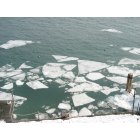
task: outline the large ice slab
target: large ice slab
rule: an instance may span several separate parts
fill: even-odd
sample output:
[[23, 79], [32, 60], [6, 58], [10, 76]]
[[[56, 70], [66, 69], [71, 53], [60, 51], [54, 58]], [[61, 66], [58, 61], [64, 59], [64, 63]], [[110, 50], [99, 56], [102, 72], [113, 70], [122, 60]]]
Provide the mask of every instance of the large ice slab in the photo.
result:
[[111, 93], [119, 90], [119, 88], [117, 87], [112, 88], [104, 86], [103, 85], [103, 90], [100, 91], [106, 95], [109, 95]]
[[72, 96], [72, 98], [74, 106], [77, 106], [75, 107], [87, 104], [92, 102], [96, 100], [88, 96], [84, 93], [83, 94], [75, 95]]
[[120, 60], [118, 64], [121, 65], [130, 65], [128, 64], [139, 65], [140, 64], [140, 60], [136, 60], [127, 58], [124, 58]]
[[69, 91], [66, 92], [78, 92], [91, 91], [97, 92], [103, 88], [98, 84], [91, 82], [84, 82], [86, 83], [82, 83], [73, 87], [67, 90]]
[[33, 42], [34, 41], [22, 40], [9, 40], [7, 43], [0, 45], [0, 48], [9, 49], [16, 47], [19, 47], [24, 46], [28, 44], [32, 44]]
[[115, 82], [119, 84], [126, 84], [127, 80], [127, 78], [125, 77], [118, 76], [115, 76], [111, 77], [105, 77], [109, 80]]
[[86, 82], [88, 81], [84, 78], [86, 77], [81, 77], [83, 76], [80, 77], [76, 77], [75, 80], [76, 83], [81, 83]]
[[126, 67], [116, 66], [112, 66], [108, 68], [107, 69], [109, 73], [117, 74], [123, 76], [127, 76], [129, 72], [130, 73], [133, 73], [134, 71]]
[[10, 84], [7, 84], [1, 87], [1, 89], [9, 90], [13, 88], [13, 83], [8, 83]]
[[38, 68], [30, 69], [30, 72], [37, 74], [41, 73], [40, 72], [40, 67], [36, 67]]
[[78, 64], [79, 74], [83, 74], [95, 71], [103, 69], [109, 67], [109, 65], [105, 64], [105, 63], [93, 61], [85, 60], [78, 60]]
[[93, 81], [101, 79], [105, 77], [103, 74], [95, 72], [93, 72], [88, 74], [87, 73], [86, 78], [88, 78], [88, 79]]
[[65, 73], [61, 76], [64, 78], [71, 80], [73, 80], [75, 77], [74, 73], [71, 71]]
[[21, 74], [16, 75], [12, 77], [11, 78], [11, 79], [16, 80], [24, 80], [26, 75], [25, 73], [21, 73]]
[[116, 29], [102, 29], [101, 31], [114, 33], [121, 33], [123, 32]]
[[45, 77], [52, 78], [57, 78], [62, 76], [66, 71], [65, 70], [61, 68], [61, 66], [57, 64], [58, 65], [54, 65], [46, 64], [48, 65], [44, 65], [42, 69], [42, 71]]
[[42, 89], [47, 88], [49, 87], [45, 85], [39, 81], [35, 80], [37, 81], [31, 81], [26, 83], [28, 86], [35, 90], [38, 89]]
[[70, 110], [71, 108], [70, 104], [64, 103], [60, 103], [58, 106], [59, 109]]
[[79, 112], [79, 116], [91, 116], [92, 114], [92, 112], [87, 108], [86, 107], [82, 108]]

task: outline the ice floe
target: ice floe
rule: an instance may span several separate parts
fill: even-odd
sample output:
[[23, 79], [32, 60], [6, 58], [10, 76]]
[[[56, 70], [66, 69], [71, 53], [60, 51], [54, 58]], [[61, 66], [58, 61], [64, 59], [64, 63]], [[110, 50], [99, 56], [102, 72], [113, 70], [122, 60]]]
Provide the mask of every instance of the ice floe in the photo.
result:
[[90, 73], [86, 75], [86, 79], [87, 77], [88, 79], [93, 81], [101, 79], [105, 77], [103, 74], [95, 72], [91, 73]]
[[98, 107], [106, 108], [110, 108], [107, 103], [108, 102], [103, 101], [99, 101], [101, 102], [98, 102], [97, 106], [98, 104]]
[[[10, 77], [23, 73], [23, 71], [19, 69], [16, 69], [18, 70], [14, 70], [9, 72], [3, 72], [6, 74], [3, 74], [3, 77], [8, 78], [6, 77]], [[0, 75], [1, 75], [1, 74], [0, 73]]]
[[60, 103], [58, 106], [59, 109], [70, 110], [71, 109], [71, 105], [66, 103]]
[[52, 108], [47, 110], [46, 109], [46, 113], [50, 114], [54, 113], [56, 109], [54, 108]]
[[92, 91], [96, 92], [102, 89], [102, 87], [98, 84], [91, 82], [84, 82], [86, 83], [82, 83], [73, 87], [67, 90], [69, 91], [66, 92], [81, 92], [88, 91]]
[[108, 95], [113, 92], [118, 91], [120, 89], [117, 87], [112, 88], [104, 86], [103, 85], [103, 89], [100, 91], [106, 95]]
[[66, 83], [66, 82], [59, 78], [54, 81], [55, 82], [61, 85], [65, 85]]
[[95, 71], [103, 69], [109, 67], [109, 65], [105, 64], [105, 63], [93, 61], [85, 60], [78, 60], [78, 64], [79, 74], [83, 74]]
[[88, 96], [84, 93], [83, 94], [75, 95], [72, 96], [72, 98], [74, 106], [77, 106], [75, 107], [87, 104], [92, 102], [96, 100]]
[[64, 78], [71, 80], [73, 80], [75, 77], [74, 73], [71, 71], [65, 73], [61, 76]]
[[13, 88], [13, 83], [9, 83], [9, 84], [2, 86], [1, 89], [9, 90]]
[[109, 73], [117, 74], [123, 76], [127, 76], [129, 72], [130, 73], [133, 73], [134, 71], [126, 67], [116, 66], [112, 66], [108, 68], [107, 69]]
[[128, 52], [138, 55], [140, 55], [140, 48], [135, 48], [131, 50]]
[[130, 64], [137, 65], [138, 64], [139, 65], [140, 64], [140, 60], [136, 60], [127, 58], [124, 58], [120, 60], [118, 64], [119, 65], [125, 65], [126, 63], [126, 65]]
[[35, 118], [39, 120], [43, 120], [46, 119], [44, 120], [49, 119], [49, 117], [47, 113], [37, 113], [39, 114], [35, 114]]
[[17, 86], [21, 86], [25, 83], [20, 80], [17, 80], [16, 83]]
[[74, 57], [63, 56], [57, 55], [52, 55], [58, 62], [62, 62], [69, 61], [78, 60], [80, 58]]
[[41, 73], [40, 72], [40, 67], [36, 67], [38, 68], [30, 69], [30, 72], [37, 74]]
[[86, 77], [76, 77], [75, 80], [76, 83], [81, 83], [86, 82], [88, 81], [84, 78]]
[[28, 81], [40, 80], [38, 79], [40, 78], [39, 75], [35, 74], [31, 76], [29, 76], [27, 77]]
[[71, 110], [69, 113], [69, 118], [78, 117], [78, 112], [75, 110]]
[[0, 72], [5, 71], [6, 72], [15, 70], [15, 68], [11, 65], [7, 64], [5, 65], [0, 68]]
[[30, 69], [34, 67], [27, 65], [26, 63], [22, 63], [24, 64], [20, 64], [22, 65], [18, 68], [21, 69]]
[[116, 29], [102, 29], [101, 31], [108, 32], [117, 33], [121, 33], [123, 32]]
[[119, 84], [126, 84], [127, 80], [127, 78], [125, 77], [118, 76], [115, 76], [111, 77], [105, 77], [109, 80], [115, 82]]
[[16, 80], [24, 80], [26, 75], [25, 73], [22, 73], [11, 77], [11, 79]]
[[92, 114], [92, 112], [87, 108], [86, 107], [82, 108], [79, 112], [79, 116], [91, 116]]
[[52, 65], [48, 64], [43, 66], [42, 71], [45, 77], [52, 78], [57, 78], [62, 76], [66, 71], [61, 68], [60, 65]]
[[0, 45], [0, 48], [9, 49], [16, 47], [19, 47], [24, 46], [28, 44], [32, 44], [33, 42], [34, 41], [22, 40], [9, 40], [7, 43]]
[[125, 51], [128, 51], [134, 48], [131, 47], [122, 47], [121, 49]]
[[95, 110], [99, 108], [98, 107], [91, 104], [88, 106], [89, 111], [90, 110], [94, 110], [95, 108]]
[[68, 64], [70, 65], [64, 65], [63, 68], [67, 71], [69, 71], [75, 68], [77, 66], [73, 64]]
[[35, 90], [38, 89], [42, 89], [47, 88], [49, 87], [45, 85], [39, 81], [35, 80], [36, 81], [31, 81], [26, 83], [28, 86]]

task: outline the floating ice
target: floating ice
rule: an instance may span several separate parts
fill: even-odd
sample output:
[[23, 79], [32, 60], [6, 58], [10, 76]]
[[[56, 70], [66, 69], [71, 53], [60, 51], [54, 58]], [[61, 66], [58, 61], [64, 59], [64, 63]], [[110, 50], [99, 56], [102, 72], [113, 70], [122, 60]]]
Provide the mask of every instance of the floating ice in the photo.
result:
[[106, 95], [108, 95], [112, 92], [118, 91], [120, 89], [117, 87], [111, 88], [104, 86], [103, 85], [103, 90], [100, 91]]
[[66, 83], [66, 82], [62, 80], [59, 78], [60, 79], [56, 79], [55, 82], [61, 85], [65, 85]]
[[18, 68], [21, 69], [30, 69], [34, 67], [27, 65], [26, 63], [22, 63], [24, 64], [20, 64], [22, 65]]
[[69, 71], [75, 68], [77, 66], [73, 64], [68, 64], [70, 65], [64, 65], [63, 68], [67, 71]]
[[34, 41], [20, 40], [9, 40], [8, 42], [2, 45], [0, 45], [0, 48], [9, 49], [11, 48], [24, 46], [28, 44], [32, 44], [33, 42]]
[[102, 101], [98, 102], [97, 106], [98, 104], [98, 107], [106, 108], [110, 108], [106, 102], [105, 101]]
[[15, 95], [14, 94], [15, 106], [16, 107], [18, 107], [22, 105], [27, 99], [27, 98]]
[[101, 79], [105, 77], [103, 74], [94, 72], [92, 73], [90, 73], [86, 75], [86, 79], [87, 77], [88, 79], [93, 81]]
[[75, 110], [71, 110], [69, 113], [69, 117], [71, 118], [76, 117], [78, 117], [78, 112]]
[[61, 68], [60, 65], [52, 65], [46, 64], [48, 65], [44, 65], [42, 69], [42, 71], [45, 77], [52, 78], [57, 78], [62, 76], [66, 71]]
[[73, 87], [77, 85], [74, 83], [69, 83], [68, 86]]
[[127, 80], [127, 78], [118, 76], [114, 76], [112, 77], [105, 77], [109, 80], [115, 82], [119, 84], [126, 84]]
[[109, 32], [116, 33], [121, 33], [123, 32], [115, 29], [102, 29], [101, 31]]
[[45, 112], [49, 114], [50, 114], [54, 113], [56, 109], [54, 108], [50, 108], [52, 109], [49, 109]]
[[35, 90], [38, 89], [42, 89], [47, 88], [49, 87], [43, 84], [39, 81], [35, 80], [37, 81], [31, 81], [26, 83], [28, 86]]
[[79, 85], [76, 85], [76, 86], [69, 89], [68, 92], [81, 92], [88, 91], [92, 91], [96, 92], [102, 89], [103, 88], [99, 85], [95, 83], [91, 82], [86, 82]]
[[82, 60], [78, 60], [78, 64], [79, 74], [83, 74], [95, 71], [109, 67], [110, 66], [104, 63], [94, 61]]
[[135, 49], [128, 51], [131, 53], [138, 55], [140, 55], [140, 48], [133, 48]]
[[127, 64], [131, 64], [135, 65], [140, 64], [140, 60], [136, 60], [127, 58], [124, 58], [120, 60], [118, 64], [121, 65]]
[[35, 114], [35, 118], [39, 120], [43, 120], [46, 119], [44, 120], [48, 119], [49, 119], [49, 118], [48, 114], [42, 113], [37, 113], [39, 114]]
[[128, 51], [134, 48], [131, 47], [122, 47], [121, 49], [125, 51]]
[[76, 77], [75, 80], [76, 83], [82, 83], [88, 81], [84, 78], [86, 77]]
[[0, 72], [5, 72], [3, 71], [7, 72], [15, 70], [16, 69], [12, 66], [8, 64], [5, 65], [0, 68]]
[[90, 110], [96, 109], [95, 110], [99, 108], [93, 105], [89, 105], [88, 108]]
[[74, 106], [79, 106], [87, 104], [92, 102], [96, 100], [88, 96], [84, 93], [83, 94], [75, 95], [72, 96], [72, 101], [73, 99]]
[[135, 71], [128, 69], [130, 68], [118, 66], [112, 66], [108, 68], [107, 69], [109, 73], [117, 74], [122, 76], [126, 76], [129, 74], [127, 73], [132, 73]]
[[29, 76], [26, 78], [30, 81], [39, 80], [40, 76], [39, 78], [39, 75], [35, 74], [31, 76]]
[[70, 104], [64, 103], [60, 103], [58, 106], [59, 109], [70, 110], [71, 108]]
[[74, 73], [71, 71], [70, 72], [66, 72], [66, 73], [62, 75], [62, 77], [70, 80], [73, 80], [75, 77]]
[[92, 115], [91, 111], [87, 108], [85, 107], [83, 108], [79, 111], [79, 116], [88, 116]]
[[25, 83], [20, 80], [17, 80], [16, 83], [17, 86], [21, 86]]
[[9, 90], [13, 88], [13, 83], [8, 83], [10, 84], [5, 85], [2, 87], [0, 88], [2, 89]]
[[0, 72], [0, 78], [6, 78], [6, 72]]
[[16, 75], [12, 77], [11, 78], [11, 79], [16, 80], [24, 80], [26, 75], [25, 73], [21, 73], [21, 74]]
[[36, 67], [38, 68], [30, 69], [30, 72], [37, 74], [41, 73], [40, 72], [40, 67]]
[[56, 55], [52, 55], [58, 62], [59, 60], [67, 58], [67, 56]]

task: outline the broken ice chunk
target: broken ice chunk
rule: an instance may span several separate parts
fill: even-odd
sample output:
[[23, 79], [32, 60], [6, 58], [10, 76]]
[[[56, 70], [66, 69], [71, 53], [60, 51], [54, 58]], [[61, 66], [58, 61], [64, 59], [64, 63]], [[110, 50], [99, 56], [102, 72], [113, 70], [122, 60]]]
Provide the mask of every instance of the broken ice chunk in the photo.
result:
[[13, 88], [13, 83], [8, 83], [10, 84], [5, 85], [2, 87], [0, 88], [2, 89], [9, 90]]
[[31, 81], [26, 83], [28, 86], [35, 90], [38, 89], [42, 89], [47, 88], [49, 87], [43, 84], [39, 81], [35, 80], [37, 81]]
[[60, 103], [58, 106], [59, 109], [70, 110], [71, 108], [70, 104], [64, 103]]
[[24, 80], [26, 75], [24, 74], [26, 73], [23, 73], [16, 75], [12, 77], [11, 78], [11, 79], [16, 80]]
[[50, 114], [54, 113], [56, 109], [54, 108], [52, 108], [47, 110], [46, 109], [46, 113]]
[[75, 80], [76, 83], [82, 83], [88, 81], [83, 77], [76, 77]]
[[62, 75], [62, 77], [70, 80], [73, 80], [75, 77], [74, 73], [71, 71], [70, 72], [66, 72], [66, 73]]
[[37, 74], [41, 73], [40, 72], [40, 67], [36, 67], [38, 68], [30, 69], [30, 72]]
[[78, 64], [79, 74], [83, 74], [95, 71], [103, 69], [108, 67], [110, 66], [104, 63], [94, 61], [84, 60], [78, 60]]
[[91, 73], [90, 73], [86, 75], [86, 78], [90, 79], [88, 80], [93, 80], [93, 81], [101, 79], [105, 77], [103, 74], [95, 72]]
[[68, 57], [66, 56], [56, 55], [52, 55], [57, 61], [63, 59]]
[[93, 105], [89, 105], [88, 108], [90, 110], [96, 109], [95, 110], [99, 108]]
[[75, 107], [76, 105], [76, 107], [79, 106], [84, 105], [92, 102], [96, 100], [88, 96], [84, 93], [83, 94], [75, 95], [72, 96], [72, 99]]
[[55, 82], [61, 85], [65, 85], [66, 83], [66, 82], [62, 80], [59, 78], [60, 79], [56, 79]]
[[26, 63], [22, 63], [24, 64], [20, 64], [22, 65], [18, 68], [21, 69], [30, 69], [34, 67], [27, 65]]
[[66, 57], [68, 58], [64, 58], [57, 61], [59, 62], [72, 61], [80, 59], [76, 57]]
[[140, 64], [140, 60], [136, 60], [127, 58], [124, 58], [120, 60], [118, 64], [120, 65], [124, 64], [122, 65], [127, 64], [131, 64], [135, 65]]
[[78, 112], [75, 110], [71, 110], [69, 113], [69, 117], [71, 118], [76, 117], [78, 117]]
[[92, 114], [92, 112], [87, 108], [86, 107], [82, 108], [79, 112], [79, 116], [91, 116]]
[[16, 83], [17, 86], [21, 86], [25, 83], [20, 80], [17, 80]]
[[127, 78], [126, 77], [114, 76], [112, 77], [105, 77], [109, 80], [115, 82], [119, 84], [126, 84], [127, 80]]
[[108, 95], [112, 92], [118, 91], [120, 89], [117, 87], [111, 88], [104, 86], [103, 85], [103, 90], [100, 91], [106, 95]]
[[70, 65], [64, 65], [63, 67], [66, 71], [70, 71], [76, 67], [76, 65], [72, 64], [68, 64]]
[[120, 75], [125, 76], [129, 75], [127, 74], [129, 73], [133, 73], [133, 70], [128, 69], [130, 68], [124, 67], [116, 66], [112, 66], [106, 69], [109, 71], [107, 72]]

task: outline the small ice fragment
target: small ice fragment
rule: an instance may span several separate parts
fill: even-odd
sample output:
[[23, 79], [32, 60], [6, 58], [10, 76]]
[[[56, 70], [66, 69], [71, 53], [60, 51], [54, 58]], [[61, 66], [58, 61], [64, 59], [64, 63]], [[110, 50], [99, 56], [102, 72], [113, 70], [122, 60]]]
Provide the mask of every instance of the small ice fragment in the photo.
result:
[[39, 120], [49, 119], [49, 118], [48, 114], [42, 113], [37, 113], [39, 114], [35, 114], [35, 118]]
[[17, 80], [16, 83], [17, 86], [21, 86], [25, 83], [20, 80]]
[[128, 51], [134, 48], [131, 47], [122, 47], [121, 49], [125, 51]]
[[99, 108], [93, 105], [89, 105], [88, 108], [90, 110], [96, 109], [95, 110]]
[[2, 87], [0, 88], [2, 89], [9, 90], [13, 88], [13, 83], [12, 83], [5, 85]]
[[26, 63], [22, 63], [24, 64], [20, 64], [22, 65], [18, 68], [21, 69], [30, 69], [34, 67], [27, 65]]
[[16, 47], [19, 47], [24, 46], [28, 44], [32, 44], [33, 42], [34, 41], [22, 40], [9, 40], [8, 42], [2, 45], [0, 45], [0, 48], [9, 49]]
[[76, 83], [82, 83], [88, 81], [84, 78], [86, 77], [76, 77], [75, 80]]
[[111, 88], [104, 86], [103, 85], [103, 90], [100, 91], [106, 95], [109, 95], [111, 93], [119, 90], [119, 88], [117, 87]]
[[59, 62], [72, 61], [80, 59], [76, 57], [66, 57], [68, 58], [64, 58], [57, 61]]
[[131, 53], [138, 55], [140, 55], [140, 48], [133, 48], [135, 49], [128, 51]]
[[78, 60], [78, 64], [79, 74], [83, 74], [95, 71], [103, 69], [108, 67], [110, 66], [104, 63], [94, 61], [84, 60]]
[[30, 87], [35, 90], [38, 89], [42, 89], [47, 88], [49, 87], [43, 84], [39, 81], [32, 81], [25, 83]]
[[41, 73], [40, 72], [40, 67], [36, 67], [38, 68], [30, 69], [30, 72], [37, 74]]
[[130, 64], [137, 65], [138, 64], [139, 65], [140, 64], [140, 60], [136, 60], [127, 58], [124, 58], [120, 60], [118, 64], [118, 65], [122, 65], [122, 64], [124, 65], [127, 64], [125, 65]]
[[75, 77], [74, 73], [71, 71], [70, 72], [66, 72], [66, 73], [62, 75], [62, 77], [70, 80], [73, 80]]
[[92, 114], [90, 110], [85, 107], [83, 108], [79, 111], [79, 116], [91, 116]]
[[72, 64], [68, 64], [70, 65], [64, 65], [63, 67], [66, 71], [70, 71], [76, 67], [76, 65]]
[[88, 96], [84, 93], [83, 94], [73, 95], [72, 98], [74, 105], [75, 106], [77, 107], [78, 106], [84, 105], [92, 102], [96, 100]]
[[86, 75], [86, 79], [87, 77], [88, 79], [93, 81], [101, 79], [105, 77], [103, 74], [95, 72], [91, 73], [90, 73]]
[[55, 82], [61, 85], [65, 85], [66, 83], [66, 82], [62, 80], [59, 78], [60, 79], [56, 79]]
[[100, 107], [105, 108], [110, 108], [106, 102], [105, 101], [101, 101], [97, 104], [99, 108]]
[[123, 32], [115, 29], [102, 29], [101, 31], [114, 33], [121, 33]]
[[69, 83], [68, 86], [73, 87], [77, 85], [74, 83]]
[[64, 103], [60, 103], [58, 106], [59, 109], [70, 110], [71, 108], [70, 104]]
[[71, 110], [69, 113], [69, 117], [71, 118], [76, 117], [78, 117], [78, 112], [75, 110]]
[[52, 108], [47, 110], [46, 109], [46, 113], [50, 114], [54, 113], [56, 109], [54, 108]]
[[68, 57], [66, 56], [56, 55], [52, 55], [57, 61], [63, 59]]
[[11, 78], [11, 79], [16, 80], [24, 80], [26, 75], [24, 74], [26, 73], [23, 73], [16, 75], [12, 77]]

